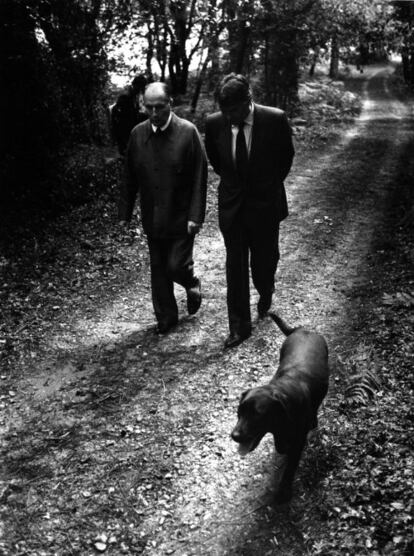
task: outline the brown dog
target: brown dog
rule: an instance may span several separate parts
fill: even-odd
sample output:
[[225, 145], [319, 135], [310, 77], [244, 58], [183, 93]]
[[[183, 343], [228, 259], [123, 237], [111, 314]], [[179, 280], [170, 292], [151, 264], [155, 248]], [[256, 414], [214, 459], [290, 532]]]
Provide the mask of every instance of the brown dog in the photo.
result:
[[239, 443], [239, 452], [242, 456], [254, 450], [267, 432], [273, 433], [276, 450], [280, 454], [286, 454], [286, 465], [280, 482], [277, 498], [280, 502], [290, 500], [292, 483], [309, 430], [317, 427], [317, 411], [328, 390], [329, 375], [327, 346], [323, 337], [316, 333], [307, 331], [303, 327], [291, 328], [277, 314], [269, 313], [269, 315], [287, 337], [281, 348], [279, 367], [269, 384], [249, 389], [242, 394], [238, 409], [238, 421], [231, 434], [233, 440]]

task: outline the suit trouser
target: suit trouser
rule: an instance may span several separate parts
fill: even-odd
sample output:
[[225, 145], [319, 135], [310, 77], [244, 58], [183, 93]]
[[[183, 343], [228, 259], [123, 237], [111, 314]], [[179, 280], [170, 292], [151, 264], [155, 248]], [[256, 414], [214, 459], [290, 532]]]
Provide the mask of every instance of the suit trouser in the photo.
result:
[[174, 282], [187, 289], [197, 284], [197, 279], [194, 275], [193, 248], [194, 242], [194, 236], [188, 235], [182, 237], [162, 239], [147, 237], [150, 259], [152, 298], [155, 315], [158, 322], [169, 323], [175, 323], [178, 318], [178, 309], [174, 293]]
[[279, 223], [271, 229], [264, 230], [237, 220], [223, 235], [226, 251], [227, 302], [230, 332], [236, 332], [242, 334], [250, 332], [251, 328], [249, 269], [249, 257], [252, 279], [253, 283], [260, 296], [271, 296], [274, 290], [274, 282], [279, 256]]

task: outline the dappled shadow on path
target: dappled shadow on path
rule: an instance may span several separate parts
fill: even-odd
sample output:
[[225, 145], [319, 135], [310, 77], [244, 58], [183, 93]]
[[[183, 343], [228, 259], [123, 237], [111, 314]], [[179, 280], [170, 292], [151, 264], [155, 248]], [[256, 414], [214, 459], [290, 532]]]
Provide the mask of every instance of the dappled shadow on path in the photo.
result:
[[[338, 293], [346, 304], [348, 317], [352, 323], [354, 313], [363, 317], [360, 311], [355, 310], [358, 303], [358, 291], [369, 285], [375, 284], [375, 276], [371, 260], [385, 242], [392, 242], [386, 222], [395, 217], [392, 211], [401, 197], [407, 194], [408, 183], [412, 178], [412, 162], [410, 168], [410, 155], [413, 151], [413, 134], [414, 124], [407, 107], [405, 119], [396, 121], [393, 117], [392, 105], [387, 100], [390, 116], [360, 122], [354, 133], [345, 138], [326, 155], [318, 159], [318, 165], [311, 169], [302, 168], [298, 181], [292, 184], [292, 213], [282, 234], [282, 239], [287, 238], [283, 248], [280, 279], [283, 289], [284, 300], [299, 304], [309, 297], [308, 286], [321, 283], [321, 296], [327, 288]], [[329, 319], [324, 328], [329, 337], [335, 332], [329, 330]], [[317, 314], [314, 323], [318, 323]]]

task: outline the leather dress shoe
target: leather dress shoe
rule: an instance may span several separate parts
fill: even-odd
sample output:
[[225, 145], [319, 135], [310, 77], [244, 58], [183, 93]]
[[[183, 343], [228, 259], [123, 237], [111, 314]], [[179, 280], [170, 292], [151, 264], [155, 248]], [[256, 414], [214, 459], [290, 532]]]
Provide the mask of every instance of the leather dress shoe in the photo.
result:
[[200, 307], [202, 299], [201, 292], [201, 285], [200, 280], [197, 279], [197, 283], [192, 287], [187, 289], [187, 309], [190, 316], [196, 313]]
[[267, 314], [271, 306], [272, 302], [272, 295], [268, 296], [268, 295], [264, 296], [261, 296], [258, 302], [257, 307], [258, 315], [260, 319], [264, 318]]
[[156, 333], [159, 334], [166, 334], [177, 324], [178, 320], [174, 320], [176, 321], [159, 321], [156, 327]]
[[224, 348], [227, 349], [235, 347], [239, 345], [251, 335], [251, 332], [246, 333], [242, 334], [237, 332], [231, 332], [224, 342]]

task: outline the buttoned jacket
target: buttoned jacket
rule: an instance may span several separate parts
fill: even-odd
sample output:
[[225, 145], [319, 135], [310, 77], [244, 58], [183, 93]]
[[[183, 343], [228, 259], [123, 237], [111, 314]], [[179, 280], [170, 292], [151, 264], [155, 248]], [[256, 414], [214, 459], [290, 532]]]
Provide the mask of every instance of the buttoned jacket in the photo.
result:
[[288, 209], [284, 181], [290, 170], [294, 154], [291, 131], [285, 112], [276, 108], [254, 104], [252, 136], [247, 175], [242, 181], [238, 178], [232, 154], [232, 131], [230, 122], [219, 112], [209, 115], [206, 121], [206, 146], [207, 154], [215, 172], [220, 176], [218, 195], [219, 224], [222, 231], [228, 230], [235, 219], [240, 216], [250, 225], [260, 229], [271, 229], [288, 215]]
[[119, 210], [120, 219], [130, 221], [138, 190], [140, 194], [141, 216], [144, 232], [151, 237], [158, 238], [178, 237], [187, 234], [187, 222], [192, 221], [202, 225], [205, 216], [207, 173], [207, 160], [203, 144], [196, 128], [192, 123], [173, 114], [167, 129], [156, 135], [149, 120], [138, 125], [132, 130], [128, 144], [126, 160], [126, 177], [121, 192]]

